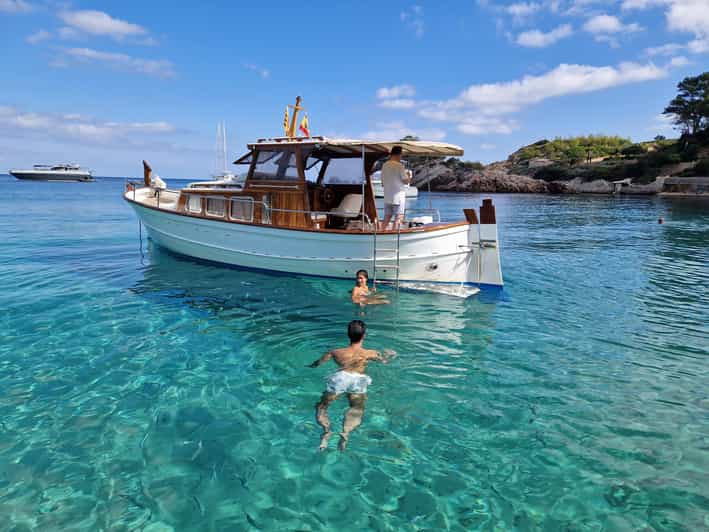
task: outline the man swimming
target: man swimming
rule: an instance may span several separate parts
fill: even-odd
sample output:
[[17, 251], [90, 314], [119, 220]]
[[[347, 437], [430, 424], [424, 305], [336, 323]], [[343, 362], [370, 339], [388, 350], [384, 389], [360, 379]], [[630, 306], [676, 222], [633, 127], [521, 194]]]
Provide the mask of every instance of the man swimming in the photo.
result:
[[350, 433], [361, 424], [365, 406], [367, 388], [372, 382], [371, 378], [365, 374], [367, 364], [371, 361], [378, 361], [386, 363], [396, 354], [392, 351], [383, 355], [376, 351], [363, 348], [363, 343], [366, 333], [366, 324], [359, 320], [353, 320], [348, 325], [348, 336], [350, 340], [350, 346], [329, 351], [308, 366], [314, 368], [332, 359], [341, 367], [326, 379], [326, 388], [320, 400], [316, 405], [316, 420], [323, 429], [319, 450], [326, 450], [329, 439], [332, 435], [330, 421], [327, 410], [330, 404], [336, 400], [341, 394], [346, 393], [349, 401], [349, 407], [344, 416], [343, 427], [338, 447], [340, 451], [345, 450]]
[[388, 304], [391, 302], [383, 295], [376, 293], [376, 288], [370, 292], [368, 285], [368, 274], [367, 270], [362, 269], [356, 272], [356, 285], [352, 288], [351, 296], [353, 303], [363, 306], [366, 304]]

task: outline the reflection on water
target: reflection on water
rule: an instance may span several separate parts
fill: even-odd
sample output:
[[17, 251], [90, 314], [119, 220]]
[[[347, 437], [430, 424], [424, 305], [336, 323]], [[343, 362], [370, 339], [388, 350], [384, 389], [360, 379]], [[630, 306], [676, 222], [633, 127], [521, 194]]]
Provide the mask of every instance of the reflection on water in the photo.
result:
[[[122, 182], [104, 181], [80, 188], [0, 180], [0, 280], [7, 289], [0, 293], [0, 504], [2, 530], [250, 530], [416, 529], [491, 530], [700, 530], [709, 527], [708, 429], [709, 215], [705, 204], [646, 198], [607, 198], [500, 195], [496, 197], [506, 290], [466, 299], [385, 289], [393, 304], [360, 308], [349, 303], [350, 282], [228, 269], [175, 256], [144, 241], [142, 264], [135, 217], [119, 198]], [[400, 354], [390, 365], [370, 365], [372, 383], [363, 424], [352, 436], [347, 453], [316, 452], [320, 434], [312, 412], [330, 369], [304, 367], [327, 349], [346, 343], [345, 324], [356, 317], [369, 324], [368, 347], [394, 349]], [[437, 195], [445, 219], [457, 218], [461, 208], [480, 204], [480, 195]], [[333, 424], [340, 425], [345, 404], [331, 407]]]

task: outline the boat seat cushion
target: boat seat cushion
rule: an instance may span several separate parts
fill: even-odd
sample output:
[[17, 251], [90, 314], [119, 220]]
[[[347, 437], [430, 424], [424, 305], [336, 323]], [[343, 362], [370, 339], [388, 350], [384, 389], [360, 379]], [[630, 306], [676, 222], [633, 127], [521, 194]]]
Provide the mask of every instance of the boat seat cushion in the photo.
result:
[[330, 210], [328, 214], [348, 218], [355, 218], [359, 216], [362, 205], [362, 201], [363, 197], [362, 194], [347, 194], [342, 200], [338, 206]]
[[422, 216], [414, 217], [408, 220], [410, 226], [418, 226], [425, 225], [433, 223], [433, 216], [422, 215]]

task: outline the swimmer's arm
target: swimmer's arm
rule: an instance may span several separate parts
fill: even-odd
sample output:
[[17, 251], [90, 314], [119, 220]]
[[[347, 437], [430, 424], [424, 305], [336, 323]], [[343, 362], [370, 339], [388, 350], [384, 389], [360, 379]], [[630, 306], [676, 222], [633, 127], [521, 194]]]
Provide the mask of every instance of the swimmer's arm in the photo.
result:
[[332, 358], [332, 351], [329, 351], [316, 360], [312, 363], [305, 367], [315, 368], [326, 362]]
[[396, 352], [390, 349], [386, 349], [381, 352], [377, 351], [373, 351], [370, 357], [371, 360], [375, 360], [386, 364], [393, 358], [396, 356]]

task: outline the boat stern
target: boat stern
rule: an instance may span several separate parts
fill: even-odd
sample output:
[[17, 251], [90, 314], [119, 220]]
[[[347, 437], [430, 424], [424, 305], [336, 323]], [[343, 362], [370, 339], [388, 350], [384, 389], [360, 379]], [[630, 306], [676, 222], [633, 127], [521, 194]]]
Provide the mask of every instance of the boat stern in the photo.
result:
[[469, 224], [468, 235], [470, 258], [468, 268], [468, 282], [481, 285], [503, 286], [503, 279], [501, 270], [500, 251], [495, 208], [491, 198], [485, 198], [482, 204], [479, 217], [474, 209], [463, 209]]

